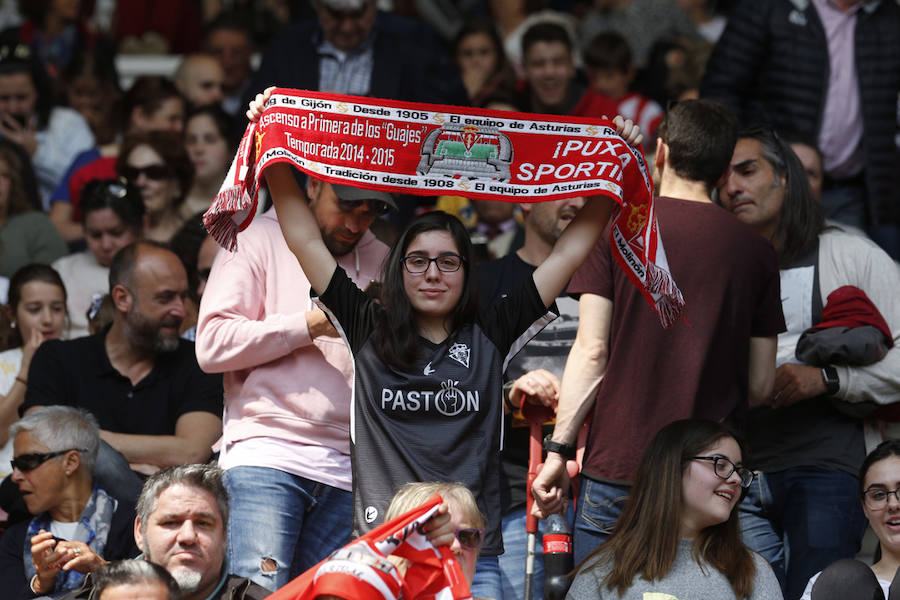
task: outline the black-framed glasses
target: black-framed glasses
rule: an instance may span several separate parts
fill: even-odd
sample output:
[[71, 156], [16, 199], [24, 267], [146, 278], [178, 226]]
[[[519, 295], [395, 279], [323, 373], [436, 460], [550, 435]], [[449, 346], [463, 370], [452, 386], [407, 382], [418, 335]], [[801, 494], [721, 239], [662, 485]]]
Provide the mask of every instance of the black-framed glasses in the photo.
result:
[[167, 179], [171, 176], [171, 171], [166, 165], [158, 164], [141, 167], [126, 166], [121, 169], [121, 174], [126, 180], [133, 181], [137, 181], [138, 177], [142, 174], [147, 178], [152, 180], [161, 181]]
[[12, 467], [22, 472], [31, 471], [50, 459], [63, 455], [71, 451], [76, 450], [80, 452], [86, 452], [86, 450], [78, 448], [69, 448], [69, 449], [45, 453], [32, 453], [24, 454], [14, 457], [10, 462]]
[[890, 495], [894, 495], [895, 500], [900, 504], [900, 488], [889, 490], [881, 488], [868, 488], [863, 494], [863, 499], [866, 506], [872, 510], [879, 510], [883, 509], [887, 506]]
[[408, 255], [402, 259], [405, 269], [411, 274], [421, 274], [426, 272], [433, 261], [440, 272], [449, 273], [458, 271], [465, 260], [460, 256], [452, 253], [448, 253], [432, 258], [417, 254], [412, 254]]
[[737, 472], [740, 479], [740, 486], [747, 489], [751, 484], [754, 478], [754, 472], [745, 467], [736, 465], [728, 458], [721, 456], [695, 456], [690, 458], [692, 460], [701, 460], [713, 462], [714, 471], [715, 475], [721, 479], [726, 480], [730, 478], [733, 473]]
[[484, 533], [482, 529], [476, 528], [462, 528], [454, 531], [454, 535], [462, 546], [475, 550], [479, 549], [483, 541], [483, 537]]
[[367, 202], [369, 203], [369, 210], [377, 216], [382, 216], [388, 213], [391, 208], [389, 204], [381, 200], [372, 199], [366, 200], [346, 200], [338, 198], [338, 207], [343, 212], [352, 212]]

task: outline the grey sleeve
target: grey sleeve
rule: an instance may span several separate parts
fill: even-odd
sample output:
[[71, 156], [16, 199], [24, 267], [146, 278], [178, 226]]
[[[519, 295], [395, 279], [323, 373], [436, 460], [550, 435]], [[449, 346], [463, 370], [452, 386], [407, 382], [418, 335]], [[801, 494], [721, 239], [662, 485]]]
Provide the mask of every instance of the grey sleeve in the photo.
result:
[[751, 600], [783, 600], [783, 596], [781, 588], [769, 563], [760, 555], [754, 552], [752, 553], [757, 571], [754, 584]]
[[576, 576], [566, 595], [566, 600], [601, 600], [604, 596], [603, 591], [593, 569], [589, 570], [582, 570]]

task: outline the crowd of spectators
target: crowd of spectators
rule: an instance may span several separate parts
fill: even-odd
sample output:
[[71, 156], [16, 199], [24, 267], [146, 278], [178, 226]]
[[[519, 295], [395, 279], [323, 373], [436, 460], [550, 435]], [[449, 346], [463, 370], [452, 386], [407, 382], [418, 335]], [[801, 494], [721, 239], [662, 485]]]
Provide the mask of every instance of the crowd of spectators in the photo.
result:
[[[82, 574], [138, 552], [128, 529], [145, 480], [179, 465], [215, 461], [224, 471], [189, 475], [232, 503], [219, 511], [230, 573], [274, 591], [349, 541], [362, 517], [353, 499], [359, 459], [353, 452], [354, 363], [337, 328], [309, 298], [313, 288], [289, 248], [269, 198], [233, 253], [221, 251], [202, 225], [247, 123], [247, 102], [269, 86], [497, 110], [610, 119], [619, 114], [640, 126], [647, 163], [653, 165], [660, 229], [673, 275], [688, 301], [687, 319], [663, 331], [601, 243], [578, 269], [555, 305], [562, 316], [510, 363], [504, 379], [498, 510], [477, 507], [496, 522], [479, 521], [478, 554], [456, 537], [476, 597], [522, 600], [527, 432], [519, 407], [524, 397], [559, 410], [545, 469], [533, 490], [545, 517], [568, 501], [565, 459], [582, 424], [590, 427], [574, 524], [576, 557], [613, 555], [595, 549], [609, 537], [631, 491], [642, 454], [658, 431], [678, 419], [705, 418], [734, 426], [755, 480], [735, 503], [747, 546], [765, 559], [787, 600], [810, 594], [809, 578], [838, 559], [855, 557], [875, 504], [900, 512], [900, 496], [874, 501], [856, 477], [866, 455], [900, 418], [890, 405], [900, 398], [900, 92], [900, 2], [891, 0], [304, 0], [0, 0], [0, 459], [0, 514], [8, 525], [0, 544], [0, 579], [18, 594], [75, 592], [83, 582], [58, 569], [53, 540], [75, 540], [78, 518], [116, 538], [69, 548]], [[459, 218], [469, 237], [485, 302], [502, 299], [538, 268], [586, 200], [580, 198], [530, 205], [461, 198], [389, 195], [298, 176], [326, 249], [353, 282], [377, 298], [380, 265], [411, 219], [439, 209]], [[109, 576], [171, 586], [166, 574], [122, 563], [97, 574], [104, 587]], [[45, 494], [29, 475], [52, 459], [61, 483]], [[46, 425], [33, 415], [54, 404], [87, 409], [54, 416], [64, 425]], [[150, 66], [128, 79], [119, 70], [137, 56]]]

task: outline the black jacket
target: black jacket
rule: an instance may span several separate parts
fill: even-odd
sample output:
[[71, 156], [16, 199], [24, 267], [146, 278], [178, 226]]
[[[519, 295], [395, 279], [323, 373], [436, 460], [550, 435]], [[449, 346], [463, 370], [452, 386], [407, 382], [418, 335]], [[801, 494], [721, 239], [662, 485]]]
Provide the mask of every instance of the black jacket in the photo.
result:
[[[732, 13], [726, 29], [710, 57], [700, 96], [718, 100], [735, 109], [743, 123], [768, 123], [780, 131], [797, 133], [817, 139], [823, 116], [829, 73], [829, 56], [823, 25], [811, 0], [743, 0]], [[896, 146], [898, 93], [900, 89], [900, 7], [895, 0], [881, 0], [873, 10], [862, 9], [857, 18], [855, 34], [855, 59], [863, 120], [863, 140], [869, 209], [874, 224], [900, 223], [900, 152]]]
[[[368, 96], [395, 100], [447, 104], [467, 104], [467, 98], [457, 69], [449, 60], [435, 33], [412, 19], [379, 12], [376, 17], [372, 75]], [[319, 90], [319, 59], [316, 49], [321, 36], [316, 19], [289, 25], [266, 49], [259, 69], [253, 78], [249, 90], [253, 95], [272, 85], [307, 90]]]

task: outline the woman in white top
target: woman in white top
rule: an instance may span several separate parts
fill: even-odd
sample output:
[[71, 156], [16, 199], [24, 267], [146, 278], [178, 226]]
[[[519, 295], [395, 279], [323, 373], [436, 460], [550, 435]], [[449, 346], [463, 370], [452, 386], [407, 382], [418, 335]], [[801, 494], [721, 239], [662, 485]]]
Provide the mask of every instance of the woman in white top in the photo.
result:
[[82, 223], [87, 247], [84, 251], [68, 255], [54, 262], [53, 266], [59, 273], [68, 292], [68, 310], [71, 322], [68, 339], [89, 335], [87, 312], [95, 295], [103, 296], [108, 293], [109, 287], [108, 279], [109, 267], [115, 254], [122, 248], [141, 238], [143, 232], [145, 211], [140, 190], [133, 184], [121, 179], [90, 180], [84, 187], [79, 201], [83, 217]]
[[[885, 440], [866, 457], [860, 469], [859, 479], [862, 507], [872, 529], [879, 541], [879, 551], [876, 555], [876, 562], [870, 566], [886, 599], [889, 595], [889, 588], [900, 566], [900, 440]], [[811, 578], [800, 600], [815, 600], [832, 596], [821, 595], [825, 590], [815, 586], [819, 578], [830, 571], [835, 567], [840, 568], [845, 576], [838, 579], [846, 579], [852, 576], [845, 561], [840, 561]], [[859, 578], [854, 583], [856, 591], [861, 591], [866, 584], [865, 578]]]
[[12, 456], [12, 445], [8, 439], [8, 430], [11, 424], [18, 420], [18, 409], [24, 400], [30, 363], [35, 351], [45, 340], [60, 338], [66, 324], [66, 290], [58, 273], [51, 266], [34, 263], [20, 268], [11, 278], [7, 305], [3, 307], [7, 320], [6, 347], [11, 348], [0, 354], [0, 476], [5, 477], [9, 472], [9, 461]]

